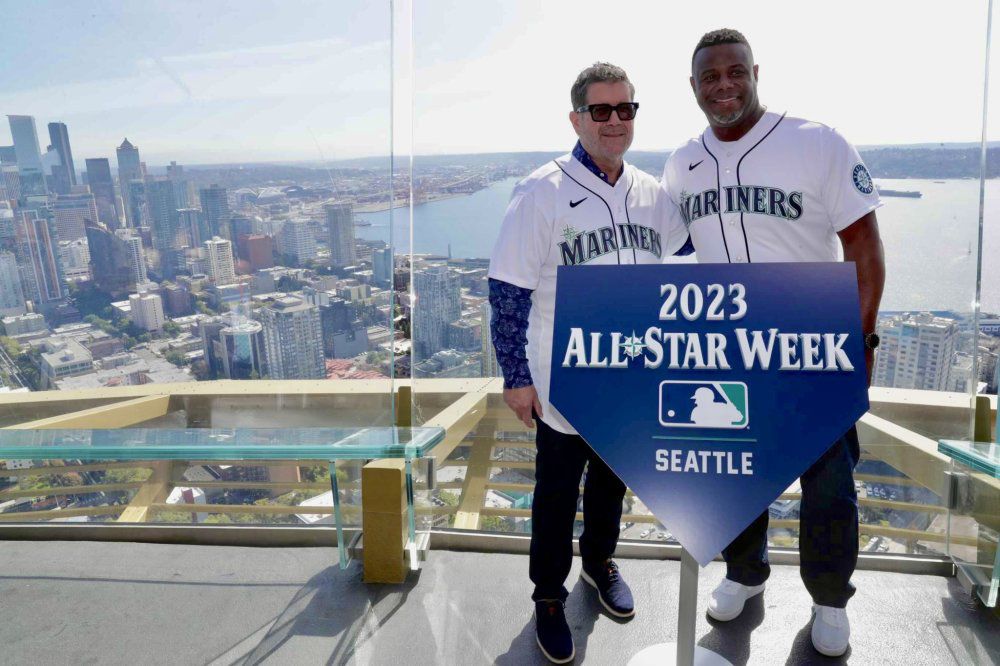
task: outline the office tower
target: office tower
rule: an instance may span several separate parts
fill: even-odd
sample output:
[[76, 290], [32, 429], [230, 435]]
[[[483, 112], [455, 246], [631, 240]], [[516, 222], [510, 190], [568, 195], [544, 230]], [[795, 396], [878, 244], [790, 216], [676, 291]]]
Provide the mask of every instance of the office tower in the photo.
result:
[[176, 211], [179, 218], [179, 223], [180, 227], [187, 235], [190, 240], [192, 246], [200, 246], [205, 242], [212, 238], [201, 210], [196, 208], [181, 208]]
[[482, 377], [497, 377], [502, 376], [498, 363], [494, 346], [492, 341], [491, 330], [491, 326], [492, 308], [488, 301], [484, 301], [480, 307], [481, 321], [481, 359]]
[[330, 265], [334, 267], [341, 267], [355, 265], [356, 257], [353, 220], [353, 206], [349, 203], [331, 203], [324, 206], [329, 231]]
[[62, 299], [67, 295], [63, 282], [63, 273], [58, 248], [58, 238], [55, 233], [53, 222], [39, 215], [37, 210], [21, 210], [15, 220], [15, 234], [18, 247], [19, 265], [25, 296], [37, 304], [43, 305]]
[[[131, 230], [124, 229], [113, 232], [98, 223], [86, 223], [85, 230], [90, 253], [90, 271], [93, 283], [97, 288], [114, 296], [123, 294], [135, 288], [137, 284], [146, 282], [144, 261], [142, 265], [141, 282], [138, 279], [133, 251], [128, 242], [116, 234], [127, 234]], [[141, 259], [141, 242], [136, 236], [135, 240], [139, 243], [139, 258]]]
[[237, 322], [220, 330], [218, 336], [219, 343], [216, 352], [221, 364], [221, 372], [227, 379], [247, 379], [263, 377], [267, 371], [266, 365], [265, 340], [262, 323], [240, 317]]
[[131, 279], [137, 288], [148, 283], [149, 281], [144, 249], [141, 237], [135, 232], [128, 230], [119, 230], [115, 232], [116, 238], [122, 242], [127, 248], [128, 263], [131, 274]]
[[76, 282], [88, 280], [90, 276], [89, 262], [90, 263], [89, 249], [85, 237], [68, 241], [60, 240], [58, 249], [64, 278], [67, 282]]
[[[189, 181], [186, 179], [183, 166], [173, 161], [167, 167], [167, 177], [174, 184], [175, 197], [178, 208], [189, 208], [193, 207], [192, 197], [190, 195]], [[207, 240], [207, 237], [202, 240]]]
[[50, 202], [49, 207], [52, 213], [55, 226], [60, 242], [72, 241], [86, 237], [85, 226], [86, 221], [89, 220], [96, 223], [99, 218], [95, 198], [90, 192], [85, 193], [58, 195]]
[[129, 295], [129, 303], [131, 311], [130, 318], [138, 327], [148, 331], [158, 331], [162, 329], [165, 322], [162, 300], [158, 294], [138, 293]]
[[13, 145], [8, 146], [0, 146], [0, 165], [16, 165], [17, 162], [16, 157], [16, 151]]
[[241, 236], [245, 236], [254, 233], [254, 220], [244, 215], [233, 214], [230, 220], [230, 228], [233, 235], [232, 241], [236, 242]]
[[20, 180], [20, 184], [22, 196], [44, 196], [47, 192], [41, 154], [34, 117], [30, 116], [8, 115], [8, 119], [12, 136]]
[[[0, 317], [21, 315], [26, 313], [25, 301], [15, 255], [8, 251], [0, 250]], [[8, 335], [12, 334], [8, 330]]]
[[369, 346], [368, 342], [367, 329], [357, 317], [355, 307], [344, 299], [333, 296], [333, 292], [319, 292], [308, 288], [303, 290], [306, 300], [319, 308], [324, 354], [327, 358], [352, 358], [368, 351]]
[[260, 269], [274, 267], [273, 259], [274, 245], [272, 237], [258, 234], [252, 234], [239, 237], [237, 241], [238, 253], [241, 260], [241, 273], [252, 273]]
[[143, 168], [141, 162], [138, 148], [131, 143], [125, 138], [123, 142], [116, 150], [118, 166], [118, 173], [119, 181], [123, 188], [126, 183], [133, 180], [142, 180], [144, 176]]
[[70, 144], [67, 127], [64, 123], [54, 122], [48, 124], [48, 128], [51, 145], [59, 156], [60, 164], [59, 169], [52, 172], [57, 186], [55, 191], [60, 194], [69, 194], [77, 184], [77, 177]]
[[85, 160], [88, 185], [95, 199], [100, 220], [111, 230], [119, 228], [121, 224], [117, 202], [117, 198], [108, 158], [89, 158]]
[[959, 334], [958, 323], [952, 319], [938, 317], [928, 313], [908, 314], [880, 319], [877, 329], [881, 342], [876, 354], [876, 363], [873, 375], [873, 385], [889, 387], [942, 391], [951, 390], [951, 370]]
[[203, 245], [205, 249], [209, 270], [208, 274], [216, 285], [226, 285], [235, 283], [236, 279], [232, 248], [232, 242], [218, 237], [205, 241]]
[[151, 220], [149, 212], [146, 191], [146, 184], [144, 180], [121, 181], [122, 198], [126, 221], [128, 226], [134, 229], [151, 226]]
[[380, 249], [375, 249], [372, 253], [373, 278], [376, 285], [383, 288], [391, 288], [393, 276], [393, 257], [392, 248], [388, 247]]
[[205, 223], [212, 238], [216, 236], [232, 240], [230, 233], [229, 224], [231, 213], [229, 206], [227, 189], [214, 184], [207, 188], [203, 188], [199, 192], [202, 213], [205, 218]]
[[160, 261], [159, 268], [164, 278], [171, 279], [176, 275], [183, 262], [182, 248], [188, 245], [188, 237], [181, 225], [179, 213], [176, 206], [172, 183], [167, 179], [148, 179], [145, 184], [151, 222], [153, 247], [158, 251]]
[[413, 336], [414, 346], [420, 359], [428, 358], [438, 351], [448, 348], [447, 334], [449, 325], [461, 318], [461, 300], [459, 279], [451, 274], [447, 266], [442, 264], [435, 264], [414, 273], [414, 283], [417, 305], [414, 309]]
[[160, 286], [160, 294], [164, 301], [165, 310], [168, 316], [175, 317], [181, 317], [191, 314], [192, 310], [192, 299], [190, 291], [184, 286], [168, 283]]
[[12, 252], [16, 250], [15, 221], [15, 214], [9, 202], [4, 200], [0, 200], [0, 250], [6, 250]]
[[7, 201], [17, 201], [21, 199], [21, 195], [20, 175], [16, 166], [8, 165], [0, 166], [0, 189], [3, 189], [5, 193], [3, 199]]
[[302, 219], [290, 219], [285, 222], [279, 234], [278, 242], [280, 254], [286, 257], [293, 266], [316, 258], [317, 250], [315, 238], [309, 226], [308, 220]]
[[275, 300], [272, 304], [261, 309], [260, 315], [264, 330], [268, 374], [273, 379], [321, 379], [326, 377], [321, 326], [318, 308], [293, 297], [287, 296]]

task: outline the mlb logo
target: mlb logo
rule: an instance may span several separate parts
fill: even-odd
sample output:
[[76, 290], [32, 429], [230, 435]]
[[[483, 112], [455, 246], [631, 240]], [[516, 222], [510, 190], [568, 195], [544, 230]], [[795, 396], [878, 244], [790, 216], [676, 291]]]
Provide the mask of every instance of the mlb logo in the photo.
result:
[[740, 382], [668, 381], [661, 382], [659, 389], [659, 421], [662, 426], [674, 428], [740, 429], [747, 427], [749, 420], [748, 397], [747, 384]]

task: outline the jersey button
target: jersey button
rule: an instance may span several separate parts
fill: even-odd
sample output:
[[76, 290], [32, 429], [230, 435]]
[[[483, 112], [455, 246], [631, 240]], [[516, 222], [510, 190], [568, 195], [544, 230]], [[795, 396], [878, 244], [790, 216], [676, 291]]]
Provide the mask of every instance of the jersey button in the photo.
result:
[[737, 255], [735, 258], [735, 260], [737, 263], [741, 263], [745, 262], [745, 258], [741, 255]]
[[731, 170], [727, 168], [725, 171], [726, 174], [730, 174], [731, 172]]
[[729, 222], [730, 226], [735, 226], [736, 221], [734, 220], [736, 219], [730, 219]]

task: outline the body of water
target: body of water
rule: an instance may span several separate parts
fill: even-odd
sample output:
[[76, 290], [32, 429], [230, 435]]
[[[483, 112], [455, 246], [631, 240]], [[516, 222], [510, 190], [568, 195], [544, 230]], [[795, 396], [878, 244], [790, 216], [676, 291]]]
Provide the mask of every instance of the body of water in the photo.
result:
[[[902, 180], [880, 179], [876, 183], [884, 189], [921, 191], [922, 198], [883, 197], [885, 205], [877, 212], [886, 255], [887, 277], [882, 310], [944, 310], [969, 311], [974, 297], [977, 257], [979, 180]], [[414, 243], [416, 252], [446, 254], [450, 245], [453, 257], [489, 257], [516, 179], [506, 179], [474, 194], [420, 205], [414, 207]], [[984, 312], [1000, 312], [1000, 181], [987, 181], [984, 247], [982, 304]], [[387, 211], [357, 216], [373, 224], [369, 227], [356, 227], [358, 238], [388, 240], [390, 215]], [[397, 252], [409, 252], [409, 235], [407, 210], [394, 210], [396, 221], [395, 236]]]

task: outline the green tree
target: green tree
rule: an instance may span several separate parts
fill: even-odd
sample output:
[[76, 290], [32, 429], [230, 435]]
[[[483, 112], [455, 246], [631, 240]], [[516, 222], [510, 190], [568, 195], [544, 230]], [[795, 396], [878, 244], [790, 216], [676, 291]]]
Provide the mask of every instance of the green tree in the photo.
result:
[[169, 362], [179, 367], [182, 367], [187, 365], [189, 361], [183, 353], [176, 350], [170, 350], [165, 355], [165, 359]]
[[181, 332], [181, 327], [172, 321], [166, 321], [163, 326], [163, 332], [171, 338], [177, 337]]

